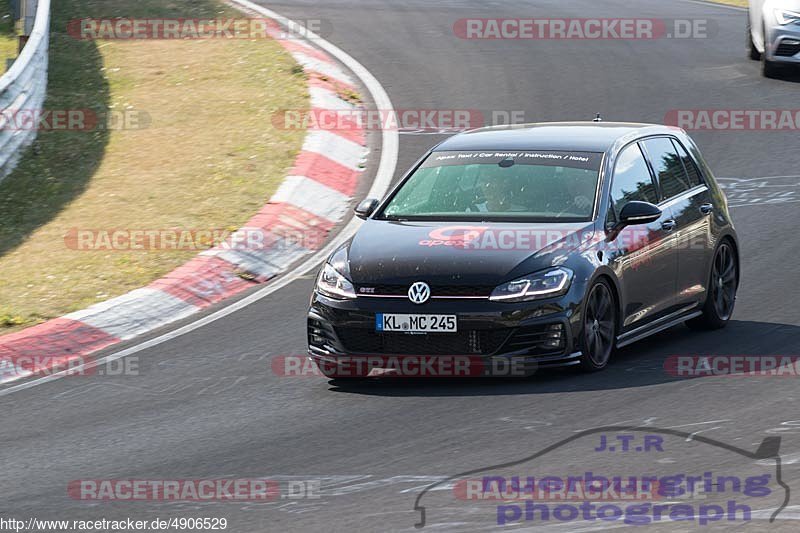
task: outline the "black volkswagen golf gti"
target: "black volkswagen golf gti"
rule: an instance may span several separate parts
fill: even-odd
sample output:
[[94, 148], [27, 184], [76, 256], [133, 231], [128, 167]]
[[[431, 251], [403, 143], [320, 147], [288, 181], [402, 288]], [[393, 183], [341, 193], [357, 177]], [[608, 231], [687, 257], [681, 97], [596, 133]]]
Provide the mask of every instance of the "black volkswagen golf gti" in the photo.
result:
[[486, 128], [455, 135], [432, 149], [410, 170], [384, 200], [366, 199], [355, 210], [365, 222], [354, 237], [331, 255], [318, 276], [308, 316], [309, 355], [322, 368], [352, 356], [467, 356], [484, 361], [516, 360], [534, 367], [579, 365], [592, 372], [606, 367], [613, 350], [685, 321], [692, 328], [722, 328], [732, 315], [739, 278], [739, 247], [724, 195], [694, 142], [680, 129], [656, 125], [593, 122], [540, 124]]

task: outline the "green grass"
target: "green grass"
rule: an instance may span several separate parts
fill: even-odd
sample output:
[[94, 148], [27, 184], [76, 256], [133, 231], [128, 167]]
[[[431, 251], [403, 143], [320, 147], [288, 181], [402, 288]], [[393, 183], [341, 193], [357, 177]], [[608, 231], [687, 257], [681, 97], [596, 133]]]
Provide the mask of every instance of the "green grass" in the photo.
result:
[[5, 72], [8, 59], [16, 58], [18, 47], [18, 38], [16, 34], [11, 6], [9, 0], [5, 0], [0, 3], [0, 73]]

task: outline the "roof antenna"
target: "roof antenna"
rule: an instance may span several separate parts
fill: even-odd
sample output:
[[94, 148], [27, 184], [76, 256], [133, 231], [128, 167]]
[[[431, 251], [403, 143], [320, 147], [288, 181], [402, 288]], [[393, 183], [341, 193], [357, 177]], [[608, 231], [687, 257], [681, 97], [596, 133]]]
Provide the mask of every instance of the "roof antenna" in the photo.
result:
[[593, 120], [593, 122], [602, 122], [603, 120], [600, 113], [596, 113], [596, 116]]

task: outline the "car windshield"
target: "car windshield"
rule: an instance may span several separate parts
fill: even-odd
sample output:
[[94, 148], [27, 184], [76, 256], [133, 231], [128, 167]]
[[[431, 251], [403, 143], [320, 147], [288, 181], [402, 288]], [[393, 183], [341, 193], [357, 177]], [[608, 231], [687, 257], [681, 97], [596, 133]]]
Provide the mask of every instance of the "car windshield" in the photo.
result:
[[543, 151], [517, 151], [509, 152], [487, 151], [433, 152], [393, 195], [377, 218], [411, 220], [464, 220], [468, 221], [519, 220], [534, 222], [579, 222], [592, 220], [602, 154], [591, 152]]

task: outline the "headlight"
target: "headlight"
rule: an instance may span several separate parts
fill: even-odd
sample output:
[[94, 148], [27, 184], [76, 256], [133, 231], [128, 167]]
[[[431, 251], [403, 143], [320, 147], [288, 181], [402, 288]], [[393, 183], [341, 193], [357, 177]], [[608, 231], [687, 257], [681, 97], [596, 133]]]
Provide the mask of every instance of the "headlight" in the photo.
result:
[[497, 287], [490, 296], [490, 300], [494, 301], [515, 302], [527, 301], [564, 295], [568, 290], [574, 273], [570, 269], [563, 267], [558, 267], [536, 273], [504, 284]]
[[795, 12], [782, 9], [775, 9], [775, 14], [777, 21], [780, 25], [787, 25], [793, 23], [800, 23], [800, 13]]
[[333, 268], [330, 264], [326, 263], [319, 275], [317, 281], [316, 290], [329, 297], [339, 299], [350, 299], [356, 297], [354, 287], [350, 281]]

